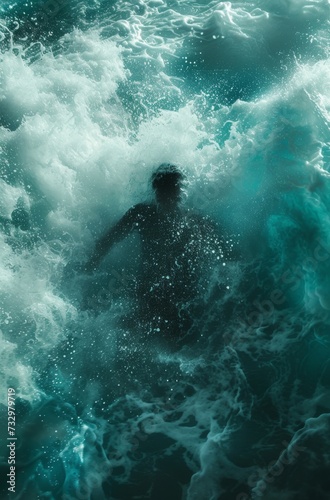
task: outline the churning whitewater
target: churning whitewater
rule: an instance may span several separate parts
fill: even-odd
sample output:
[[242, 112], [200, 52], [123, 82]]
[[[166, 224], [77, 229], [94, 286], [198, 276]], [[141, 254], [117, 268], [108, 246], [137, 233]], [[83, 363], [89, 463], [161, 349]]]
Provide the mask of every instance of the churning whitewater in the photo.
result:
[[[0, 220], [1, 498], [69, 500], [257, 500], [325, 500], [329, 498], [330, 398], [329, 394], [330, 254], [330, 41], [328, 0], [260, 0], [252, 2], [204, 0], [88, 0], [2, 1], [0, 9], [0, 193]], [[165, 171], [174, 173], [173, 183], [162, 180]], [[118, 231], [110, 231], [128, 213]]]

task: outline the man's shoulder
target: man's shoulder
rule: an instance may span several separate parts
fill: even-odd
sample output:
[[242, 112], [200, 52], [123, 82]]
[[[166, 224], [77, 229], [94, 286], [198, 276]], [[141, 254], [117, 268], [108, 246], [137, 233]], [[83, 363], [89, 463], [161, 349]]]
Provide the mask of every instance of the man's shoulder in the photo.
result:
[[204, 214], [191, 210], [187, 210], [186, 214], [190, 224], [204, 233], [208, 234], [213, 233], [218, 235], [222, 233], [222, 227], [221, 223], [217, 220], [215, 220], [208, 215]]
[[189, 208], [187, 209], [186, 209], [184, 213], [185, 215], [190, 221], [201, 224], [214, 223], [210, 216], [203, 214]]
[[146, 216], [151, 214], [155, 212], [156, 208], [156, 205], [151, 203], [139, 203], [135, 205], [128, 211], [134, 216]]

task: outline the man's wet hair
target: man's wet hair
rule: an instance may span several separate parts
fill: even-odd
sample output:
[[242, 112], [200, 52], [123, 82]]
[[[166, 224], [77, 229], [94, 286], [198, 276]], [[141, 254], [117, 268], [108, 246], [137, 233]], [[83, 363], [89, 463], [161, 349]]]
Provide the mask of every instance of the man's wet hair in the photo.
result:
[[12, 223], [15, 227], [20, 227], [21, 230], [26, 231], [30, 229], [30, 220], [28, 212], [25, 209], [21, 208], [17, 208], [11, 213], [11, 217]]
[[184, 174], [180, 171], [178, 167], [172, 164], [168, 163], [162, 163], [152, 175], [151, 179], [152, 187], [156, 191], [165, 191], [170, 190], [174, 187], [180, 186], [181, 187], [185, 179]]

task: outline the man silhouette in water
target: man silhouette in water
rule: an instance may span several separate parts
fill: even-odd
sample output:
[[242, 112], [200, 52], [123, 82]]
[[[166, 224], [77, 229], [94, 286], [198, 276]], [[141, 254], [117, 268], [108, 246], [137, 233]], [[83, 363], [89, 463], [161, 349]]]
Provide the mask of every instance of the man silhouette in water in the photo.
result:
[[199, 283], [203, 269], [207, 266], [211, 257], [219, 260], [222, 253], [220, 242], [213, 225], [208, 219], [181, 207], [181, 201], [184, 176], [174, 165], [162, 164], [152, 176], [152, 187], [155, 193], [155, 202], [138, 204], [132, 207], [96, 244], [93, 254], [84, 267], [86, 272], [93, 272], [111, 247], [134, 231], [140, 235], [141, 243], [141, 269], [136, 281], [136, 289], [138, 301], [138, 319], [151, 323], [155, 329], [164, 330], [175, 335], [180, 335], [189, 325], [188, 313], [189, 305], [197, 296], [200, 289]]

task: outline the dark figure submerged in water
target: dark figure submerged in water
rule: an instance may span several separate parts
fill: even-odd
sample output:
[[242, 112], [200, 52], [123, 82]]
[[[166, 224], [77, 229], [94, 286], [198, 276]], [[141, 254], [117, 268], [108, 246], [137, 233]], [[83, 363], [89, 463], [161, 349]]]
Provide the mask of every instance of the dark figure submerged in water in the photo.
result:
[[0, 216], [0, 225], [4, 230], [6, 234], [10, 234], [10, 229], [13, 225], [15, 228], [19, 228], [23, 231], [26, 231], [30, 229], [30, 221], [28, 212], [22, 208], [16, 208], [11, 214], [11, 219], [4, 217]]
[[219, 239], [213, 225], [208, 219], [181, 207], [182, 188], [184, 177], [174, 165], [162, 164], [152, 176], [152, 185], [156, 198], [156, 202], [138, 204], [128, 210], [118, 223], [99, 240], [91, 257], [85, 266], [85, 272], [93, 272], [112, 246], [134, 231], [139, 233], [141, 241], [141, 269], [136, 281], [136, 289], [138, 301], [138, 315], [137, 319], [148, 322], [152, 325], [175, 335], [179, 335], [189, 327], [189, 306], [202, 290], [201, 278], [210, 266], [210, 259], [219, 262], [222, 252]]

